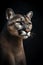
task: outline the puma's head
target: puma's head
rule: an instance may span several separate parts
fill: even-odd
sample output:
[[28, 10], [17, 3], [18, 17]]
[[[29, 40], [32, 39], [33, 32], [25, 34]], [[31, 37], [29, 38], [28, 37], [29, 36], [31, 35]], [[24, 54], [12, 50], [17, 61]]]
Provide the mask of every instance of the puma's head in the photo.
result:
[[31, 33], [32, 25], [31, 19], [33, 15], [33, 12], [31, 11], [25, 15], [17, 14], [15, 14], [13, 10], [10, 8], [9, 7], [6, 11], [6, 15], [7, 23], [7, 28], [10, 34], [14, 36], [17, 36], [21, 38], [26, 39], [29, 37], [30, 37]]

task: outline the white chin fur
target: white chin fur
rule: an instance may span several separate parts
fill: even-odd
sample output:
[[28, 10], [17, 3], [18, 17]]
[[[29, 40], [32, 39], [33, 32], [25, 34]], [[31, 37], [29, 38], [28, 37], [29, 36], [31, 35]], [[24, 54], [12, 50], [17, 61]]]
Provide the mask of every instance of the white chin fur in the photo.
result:
[[24, 39], [27, 39], [28, 37], [29, 36], [24, 36]]
[[20, 24], [21, 23], [15, 23], [15, 25], [18, 29], [19, 30], [23, 28]]

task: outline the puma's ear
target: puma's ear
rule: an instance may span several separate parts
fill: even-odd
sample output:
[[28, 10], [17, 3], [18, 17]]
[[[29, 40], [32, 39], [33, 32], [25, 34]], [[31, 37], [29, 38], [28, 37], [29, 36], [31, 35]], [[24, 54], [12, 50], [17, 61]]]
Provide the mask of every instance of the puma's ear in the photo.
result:
[[33, 15], [33, 11], [30, 11], [29, 14], [28, 12], [26, 16], [31, 20], [31, 19]]
[[10, 8], [7, 8], [6, 13], [6, 18], [7, 20], [11, 20], [14, 16], [15, 15], [14, 11]]

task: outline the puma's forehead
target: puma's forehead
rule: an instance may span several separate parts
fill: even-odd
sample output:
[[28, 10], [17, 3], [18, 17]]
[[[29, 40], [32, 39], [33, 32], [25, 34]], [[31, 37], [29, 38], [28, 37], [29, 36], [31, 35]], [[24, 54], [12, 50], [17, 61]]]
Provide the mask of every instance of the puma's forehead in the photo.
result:
[[15, 20], [19, 21], [20, 20], [24, 20], [25, 19], [24, 16], [20, 15], [21, 14], [17, 14], [10, 20]]
[[28, 17], [27, 16], [23, 16], [19, 14], [16, 14], [15, 17], [12, 18], [11, 21], [16, 21], [14, 22], [18, 21], [17, 22], [21, 21], [25, 21], [25, 23], [29, 22], [30, 21]]

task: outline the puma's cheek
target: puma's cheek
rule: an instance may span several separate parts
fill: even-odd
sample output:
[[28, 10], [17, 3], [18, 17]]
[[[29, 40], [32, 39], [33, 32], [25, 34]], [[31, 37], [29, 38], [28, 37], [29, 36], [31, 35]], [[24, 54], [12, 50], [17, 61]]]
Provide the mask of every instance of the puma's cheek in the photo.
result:
[[29, 27], [30, 31], [32, 29], [32, 25], [30, 25]]
[[24, 36], [24, 39], [27, 39], [28, 37], [29, 36]]

